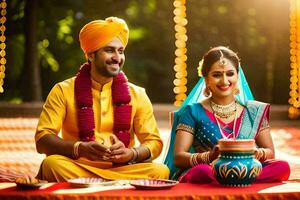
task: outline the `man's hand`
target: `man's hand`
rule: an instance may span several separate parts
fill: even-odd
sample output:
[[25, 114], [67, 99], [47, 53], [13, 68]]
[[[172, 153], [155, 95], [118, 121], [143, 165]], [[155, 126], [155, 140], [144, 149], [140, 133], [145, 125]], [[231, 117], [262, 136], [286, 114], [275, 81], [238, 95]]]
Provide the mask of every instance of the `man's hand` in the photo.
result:
[[111, 142], [112, 140], [112, 145], [109, 149], [111, 152], [111, 156], [109, 161], [114, 162], [112, 163], [117, 163], [121, 164], [122, 163], [126, 163], [131, 160], [133, 156], [133, 151], [128, 148], [126, 148], [124, 144], [114, 135], [112, 135], [111, 137], [110, 135]]
[[80, 157], [84, 157], [90, 160], [102, 160], [106, 161], [107, 160], [111, 157], [111, 153], [110, 149], [106, 146], [96, 141], [92, 141], [90, 142], [82, 142], [79, 147], [79, 153]]

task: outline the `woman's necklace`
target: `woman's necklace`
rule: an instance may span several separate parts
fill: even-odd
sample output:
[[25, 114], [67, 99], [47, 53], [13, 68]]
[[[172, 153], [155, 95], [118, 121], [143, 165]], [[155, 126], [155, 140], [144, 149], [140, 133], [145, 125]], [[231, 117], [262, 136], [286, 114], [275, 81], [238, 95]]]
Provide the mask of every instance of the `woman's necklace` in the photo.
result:
[[218, 116], [220, 115], [217, 115], [215, 110], [214, 109], [213, 104], [221, 107], [228, 107], [233, 105], [234, 107], [234, 111], [235, 115], [234, 120], [233, 129], [232, 133], [233, 137], [234, 140], [236, 137], [235, 131], [236, 127], [237, 115], [238, 111], [237, 113], [237, 105], [236, 101], [234, 101], [231, 103], [225, 106], [219, 105], [215, 103], [210, 100], [210, 105], [214, 115], [214, 117], [217, 123], [217, 125], [221, 134], [224, 139], [230, 139], [224, 134], [219, 121], [217, 117]]
[[210, 100], [210, 105], [212, 109], [217, 116], [221, 118], [226, 118], [226, 119], [232, 116], [236, 111], [236, 102], [234, 101], [231, 103], [227, 105], [221, 105], [217, 104]]

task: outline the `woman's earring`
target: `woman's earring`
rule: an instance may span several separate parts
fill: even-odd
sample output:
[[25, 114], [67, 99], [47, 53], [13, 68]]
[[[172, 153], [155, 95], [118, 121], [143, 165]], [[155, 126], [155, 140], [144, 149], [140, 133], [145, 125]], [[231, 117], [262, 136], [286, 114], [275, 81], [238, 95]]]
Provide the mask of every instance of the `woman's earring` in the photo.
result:
[[234, 93], [234, 95], [238, 95], [240, 92], [239, 88], [235, 88]]
[[203, 93], [205, 97], [209, 97], [211, 95], [211, 91], [209, 87], [207, 85], [205, 89], [204, 89]]

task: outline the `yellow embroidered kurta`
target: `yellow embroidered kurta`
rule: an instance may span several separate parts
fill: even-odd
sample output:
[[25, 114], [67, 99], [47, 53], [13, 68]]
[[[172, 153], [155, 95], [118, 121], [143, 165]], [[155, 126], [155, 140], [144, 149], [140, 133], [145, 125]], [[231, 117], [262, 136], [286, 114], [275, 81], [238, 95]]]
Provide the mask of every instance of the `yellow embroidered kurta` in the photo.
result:
[[[77, 124], [77, 118], [76, 105], [74, 93], [75, 76], [55, 85], [49, 94], [43, 108], [38, 125], [35, 137], [36, 142], [45, 135], [50, 134], [60, 135], [64, 140], [73, 141], [79, 141], [79, 130]], [[128, 147], [133, 147], [135, 144], [135, 136], [141, 144], [149, 148], [151, 155], [151, 159], [155, 159], [161, 153], [163, 144], [161, 139], [153, 113], [153, 109], [150, 101], [144, 89], [133, 84], [129, 83], [132, 109], [131, 128], [130, 127], [131, 141]], [[112, 133], [113, 129], [113, 108], [111, 95], [112, 93], [111, 87], [112, 81], [104, 85], [101, 92], [101, 85], [98, 83], [92, 80], [93, 110], [94, 110], [95, 128], [96, 140], [104, 140], [106, 146], [110, 146], [111, 144], [109, 137]], [[144, 164], [146, 168], [155, 163], [141, 163], [133, 165], [109, 169], [105, 170], [77, 163], [73, 160], [59, 155], [56, 160], [65, 160], [62, 162], [70, 162], [75, 163], [76, 166], [82, 166], [88, 171], [108, 179], [131, 178], [128, 172], [135, 165], [137, 169], [142, 168]], [[64, 179], [71, 178], [77, 174], [71, 175], [67, 175], [59, 179], [59, 181]], [[117, 171], [121, 174], [111, 174], [107, 171]], [[138, 173], [132, 173], [132, 178], [137, 178]], [[82, 173], [82, 169], [78, 169], [79, 177]], [[141, 174], [143, 178], [149, 177]], [[157, 177], [160, 178], [169, 178], [167, 177]], [[54, 156], [48, 156], [53, 159]], [[48, 170], [45, 168], [44, 173]]]

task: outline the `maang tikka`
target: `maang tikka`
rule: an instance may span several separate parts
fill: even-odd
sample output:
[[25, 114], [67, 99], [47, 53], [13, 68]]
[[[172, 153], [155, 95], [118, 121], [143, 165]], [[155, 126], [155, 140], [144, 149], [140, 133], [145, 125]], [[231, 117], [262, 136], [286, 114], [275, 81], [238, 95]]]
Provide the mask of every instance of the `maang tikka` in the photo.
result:
[[220, 50], [221, 57], [220, 57], [219, 61], [221, 65], [225, 66], [226, 65], [226, 61], [222, 51]]

